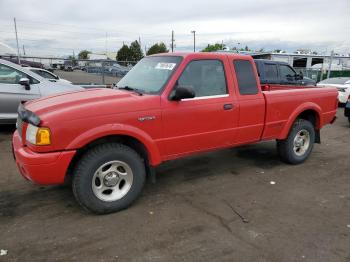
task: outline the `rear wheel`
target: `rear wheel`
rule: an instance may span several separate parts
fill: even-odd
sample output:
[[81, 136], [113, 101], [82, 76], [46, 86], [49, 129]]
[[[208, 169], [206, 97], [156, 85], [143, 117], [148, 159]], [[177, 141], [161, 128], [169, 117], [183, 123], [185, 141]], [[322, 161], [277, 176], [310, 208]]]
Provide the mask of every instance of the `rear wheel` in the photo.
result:
[[84, 208], [94, 213], [103, 214], [114, 212], [127, 208], [140, 194], [144, 185], [146, 174], [144, 162], [142, 158], [133, 149], [122, 144], [114, 143], [97, 146], [88, 151], [81, 159], [78, 163], [74, 172], [72, 184], [75, 197], [80, 205]]
[[306, 120], [302, 119], [298, 119], [293, 125], [288, 136], [285, 140], [277, 140], [277, 149], [281, 159], [285, 162], [291, 164], [299, 164], [303, 162], [308, 158], [312, 151], [315, 139], [315, 131], [314, 127], [312, 123]]

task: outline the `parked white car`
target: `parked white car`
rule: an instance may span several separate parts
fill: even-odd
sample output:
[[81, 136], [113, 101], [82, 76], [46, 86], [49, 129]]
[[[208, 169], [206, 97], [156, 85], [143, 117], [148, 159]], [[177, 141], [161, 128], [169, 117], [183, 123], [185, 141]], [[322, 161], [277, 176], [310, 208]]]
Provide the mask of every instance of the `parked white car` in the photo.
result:
[[41, 76], [42, 77], [47, 79], [52, 82], [59, 82], [72, 84], [71, 82], [65, 79], [63, 79], [49, 71], [44, 69], [31, 67], [26, 67], [26, 69], [28, 69], [33, 72]]
[[0, 124], [7, 124], [14, 123], [17, 118], [17, 109], [20, 103], [50, 95], [66, 92], [85, 90], [82, 87], [62, 82], [53, 82], [31, 71], [26, 68], [5, 60], [0, 59]]
[[350, 95], [350, 77], [337, 77], [333, 78], [329, 78], [321, 81], [316, 85], [322, 87], [331, 86], [336, 87], [338, 90], [338, 97], [339, 103], [343, 104], [347, 103], [349, 95]]

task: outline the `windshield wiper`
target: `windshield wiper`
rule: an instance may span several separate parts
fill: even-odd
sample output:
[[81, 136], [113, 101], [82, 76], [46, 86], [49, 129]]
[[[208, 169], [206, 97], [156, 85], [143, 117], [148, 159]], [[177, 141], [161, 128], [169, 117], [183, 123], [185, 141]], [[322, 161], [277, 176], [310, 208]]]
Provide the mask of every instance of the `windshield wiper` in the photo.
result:
[[117, 88], [123, 90], [132, 91], [140, 95], [141, 97], [143, 94], [143, 92], [139, 89], [133, 88], [128, 86], [120, 87], [116, 86], [119, 87]]

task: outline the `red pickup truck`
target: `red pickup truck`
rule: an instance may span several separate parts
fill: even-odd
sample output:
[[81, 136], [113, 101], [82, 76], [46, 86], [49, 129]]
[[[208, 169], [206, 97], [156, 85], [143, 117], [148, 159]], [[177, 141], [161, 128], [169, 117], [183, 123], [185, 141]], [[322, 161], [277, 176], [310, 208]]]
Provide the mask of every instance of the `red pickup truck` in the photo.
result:
[[331, 88], [308, 87], [293, 89], [274, 89], [270, 91], [262, 91], [253, 59], [249, 56], [228, 54], [202, 53], [176, 53], [145, 57], [118, 83], [117, 90], [109, 89], [94, 89], [57, 95], [20, 105], [18, 112], [17, 130], [13, 137], [13, 149], [17, 165], [22, 175], [33, 182], [44, 185], [59, 184], [71, 181], [74, 194], [80, 205], [86, 209], [96, 213], [107, 213], [117, 211], [127, 207], [140, 195], [147, 175], [154, 179], [155, 167], [166, 161], [202, 152], [257, 142], [264, 140], [276, 140], [278, 151], [282, 160], [291, 164], [301, 164], [311, 153], [314, 143], [320, 143], [320, 129], [325, 125], [334, 122], [337, 106], [337, 89]]

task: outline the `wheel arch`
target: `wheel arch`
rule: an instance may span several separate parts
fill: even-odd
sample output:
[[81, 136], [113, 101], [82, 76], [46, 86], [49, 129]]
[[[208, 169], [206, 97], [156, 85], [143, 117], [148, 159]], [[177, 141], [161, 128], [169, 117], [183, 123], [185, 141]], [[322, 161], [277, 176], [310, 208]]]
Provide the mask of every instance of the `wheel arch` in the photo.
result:
[[320, 142], [319, 134], [320, 130], [323, 125], [321, 116], [322, 114], [321, 108], [316, 104], [312, 103], [307, 103], [300, 105], [291, 115], [287, 121], [279, 137], [277, 138], [280, 140], [286, 139], [292, 127], [294, 122], [298, 119], [302, 119], [310, 121], [314, 126], [315, 127], [316, 137], [315, 142]]
[[108, 125], [107, 130], [105, 125], [101, 131], [101, 127], [98, 127], [93, 130], [90, 130], [84, 133], [73, 141], [72, 141], [68, 147], [70, 149], [76, 149], [76, 153], [71, 161], [67, 171], [66, 180], [67, 182], [71, 179], [74, 169], [81, 156], [85, 153], [90, 149], [98, 145], [106, 143], [120, 143], [130, 147], [136, 151], [144, 160], [146, 169], [148, 173], [151, 167], [159, 165], [161, 162], [161, 158], [157, 147], [151, 137], [145, 133], [141, 130], [135, 130], [136, 128], [131, 127], [128, 129], [125, 125], [121, 130], [120, 126], [112, 125], [114, 126]]

